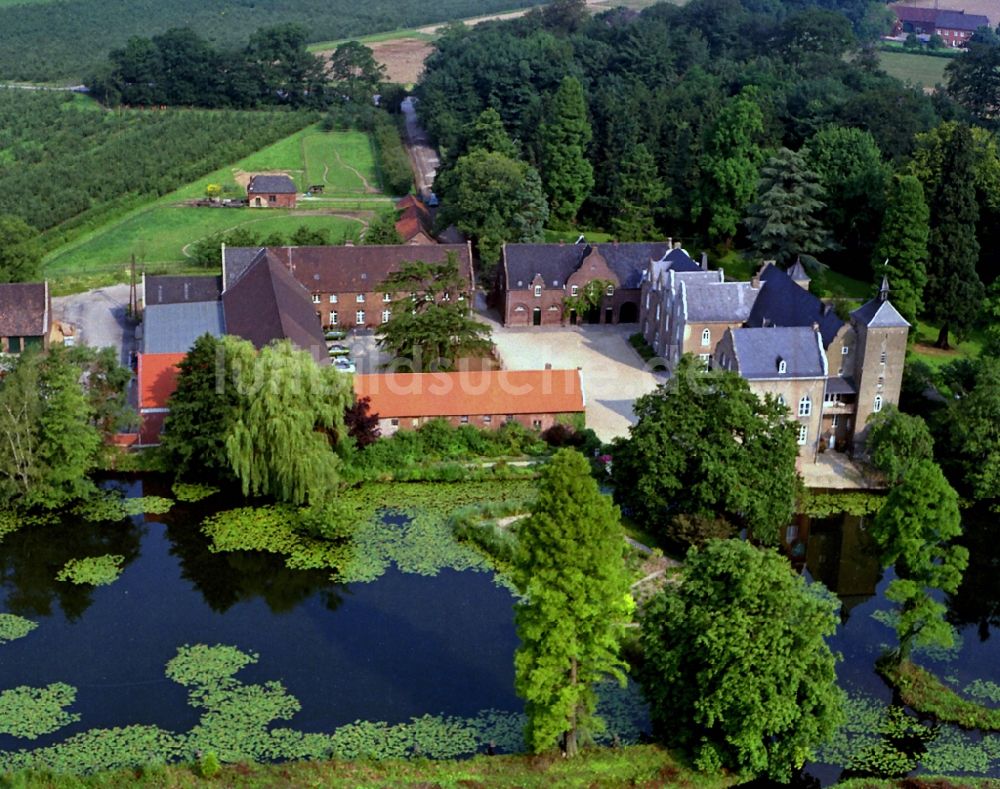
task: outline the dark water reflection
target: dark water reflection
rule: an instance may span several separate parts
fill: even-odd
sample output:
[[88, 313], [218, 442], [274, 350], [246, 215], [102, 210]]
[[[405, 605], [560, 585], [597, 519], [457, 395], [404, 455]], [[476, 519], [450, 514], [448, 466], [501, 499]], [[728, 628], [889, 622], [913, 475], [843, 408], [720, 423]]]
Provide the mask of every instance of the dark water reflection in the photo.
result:
[[[199, 712], [187, 704], [186, 689], [166, 679], [163, 668], [183, 643], [230, 644], [261, 655], [258, 663], [243, 670], [238, 677], [248, 683], [280, 680], [303, 707], [288, 724], [300, 730], [329, 732], [356, 719], [398, 723], [428, 713], [471, 717], [487, 707], [515, 711], [523, 709], [513, 690], [513, 653], [517, 644], [513, 621], [513, 597], [486, 573], [445, 571], [430, 578], [389, 570], [377, 582], [345, 586], [330, 581], [327, 571], [289, 571], [279, 557], [261, 553], [211, 554], [198, 527], [204, 515], [219, 505], [213, 501], [197, 505], [176, 504], [169, 514], [115, 524], [66, 523], [59, 526], [26, 528], [0, 541], [0, 610], [34, 619], [40, 626], [28, 636], [0, 646], [0, 688], [65, 682], [79, 689], [72, 711], [82, 714], [82, 721], [31, 742], [0, 734], [0, 749], [43, 746], [91, 728], [147, 724], [184, 732], [197, 723]], [[98, 589], [53, 580], [68, 559], [115, 552], [126, 556], [125, 570], [115, 583]], [[166, 494], [149, 484], [145, 494]], [[139, 482], [129, 492], [140, 495]]]

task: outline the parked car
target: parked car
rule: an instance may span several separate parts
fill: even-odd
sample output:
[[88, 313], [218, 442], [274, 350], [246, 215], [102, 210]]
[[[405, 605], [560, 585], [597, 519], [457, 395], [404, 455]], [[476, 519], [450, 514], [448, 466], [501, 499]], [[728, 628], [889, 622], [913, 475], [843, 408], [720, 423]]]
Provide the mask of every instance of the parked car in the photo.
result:
[[343, 340], [346, 336], [346, 331], [339, 329], [330, 329], [325, 332], [325, 339], [328, 341], [334, 341]]
[[356, 372], [356, 365], [350, 358], [341, 357], [334, 360], [333, 365], [335, 369], [341, 372], [354, 373]]
[[328, 346], [328, 352], [329, 356], [348, 356], [350, 353], [350, 349], [346, 346], [339, 343], [335, 343]]

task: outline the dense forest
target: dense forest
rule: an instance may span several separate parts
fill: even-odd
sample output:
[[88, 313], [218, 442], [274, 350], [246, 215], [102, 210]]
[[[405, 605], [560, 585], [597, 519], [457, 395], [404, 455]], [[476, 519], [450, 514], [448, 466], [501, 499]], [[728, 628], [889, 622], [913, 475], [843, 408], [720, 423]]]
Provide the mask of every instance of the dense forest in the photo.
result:
[[395, 29], [429, 24], [538, 4], [536, 0], [439, 0], [433, 3], [401, 2], [394, 0], [370, 0], [362, 4], [346, 0], [276, 0], [264, 3], [247, 0], [217, 0], [208, 4], [199, 0], [173, 0], [156, 4], [141, 0], [66, 0], [57, 4], [45, 3], [0, 6], [0, 75], [3, 79], [44, 81], [81, 79], [114, 48], [122, 46], [131, 36], [152, 36], [180, 26], [191, 27], [217, 47], [227, 49], [243, 46], [258, 29], [294, 22], [307, 28], [309, 41], [335, 40]]
[[[664, 3], [639, 12], [619, 9], [591, 17], [579, 0], [562, 0], [517, 20], [449, 30], [438, 42], [418, 89], [422, 120], [441, 148], [443, 165], [436, 189], [448, 220], [457, 221], [478, 209], [463, 197], [463, 189], [488, 169], [511, 173], [510, 161], [536, 171], [545, 193], [548, 226], [600, 228], [625, 241], [672, 235], [725, 254], [734, 247], [787, 264], [799, 256], [858, 279], [871, 280], [887, 257], [894, 286], [909, 293], [908, 318], [922, 313], [936, 322], [965, 330], [976, 318], [986, 285], [993, 281], [1000, 211], [1000, 164], [995, 136], [960, 88], [975, 79], [952, 70], [948, 90], [933, 97], [882, 72], [871, 44], [888, 25], [885, 5], [864, 0], [769, 2], [758, 0], [695, 0], [681, 7]], [[483, 213], [482, 227], [504, 225], [515, 235], [540, 217], [537, 211], [507, 221]], [[905, 238], [907, 227], [926, 212], [931, 232], [922, 239]], [[532, 192], [528, 178], [516, 183], [515, 200]], [[994, 34], [984, 30], [977, 39], [989, 38], [993, 53], [1000, 53]], [[480, 253], [498, 248], [485, 234]], [[927, 261], [926, 271], [913, 272], [914, 261]], [[962, 287], [947, 284], [956, 276]]]
[[[0, 215], [16, 215], [43, 232], [58, 227], [59, 232], [80, 225], [98, 222], [136, 199], [163, 195], [228, 163], [235, 161], [304, 127], [316, 117], [306, 112], [256, 112], [173, 110], [140, 111], [136, 110], [103, 111], [92, 102], [68, 95], [0, 89]], [[47, 233], [47, 246], [58, 242], [62, 232]]]

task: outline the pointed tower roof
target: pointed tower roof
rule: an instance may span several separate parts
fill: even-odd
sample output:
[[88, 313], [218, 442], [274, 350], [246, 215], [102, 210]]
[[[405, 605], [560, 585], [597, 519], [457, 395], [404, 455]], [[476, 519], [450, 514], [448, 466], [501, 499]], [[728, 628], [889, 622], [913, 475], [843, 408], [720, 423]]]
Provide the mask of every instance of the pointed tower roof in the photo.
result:
[[852, 319], [871, 328], [909, 327], [909, 322], [905, 320], [888, 299], [889, 287], [887, 276], [883, 276], [883, 280], [877, 297], [872, 299], [851, 314]]
[[883, 302], [888, 301], [888, 295], [890, 291], [887, 275], [884, 274], [883, 277], [879, 292], [879, 300]]
[[793, 281], [797, 284], [803, 285], [807, 289], [811, 279], [805, 269], [799, 257], [796, 261], [786, 272]]

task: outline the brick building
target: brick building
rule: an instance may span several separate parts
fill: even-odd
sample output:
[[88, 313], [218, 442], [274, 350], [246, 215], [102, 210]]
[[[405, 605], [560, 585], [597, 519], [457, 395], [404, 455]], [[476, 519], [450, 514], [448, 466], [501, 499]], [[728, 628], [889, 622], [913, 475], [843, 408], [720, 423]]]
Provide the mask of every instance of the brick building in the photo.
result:
[[939, 35], [947, 46], [952, 48], [963, 47], [980, 26], [990, 28], [990, 21], [986, 16], [978, 14], [967, 14], [962, 10], [948, 10], [933, 8], [920, 8], [902, 5], [890, 5], [897, 18], [894, 27], [895, 34]]
[[384, 291], [380, 286], [389, 275], [397, 271], [407, 262], [444, 263], [451, 254], [456, 258], [463, 281], [468, 283], [468, 288], [461, 292], [446, 294], [446, 298], [467, 299], [473, 288], [473, 270], [471, 246], [466, 243], [455, 245], [412, 246], [400, 245], [247, 248], [223, 247], [222, 256], [224, 289], [240, 276], [242, 271], [258, 259], [265, 258], [284, 267], [310, 294], [314, 310], [323, 326], [347, 328], [374, 328], [387, 321], [392, 314], [392, 294]]
[[401, 429], [414, 429], [433, 419], [445, 419], [455, 426], [468, 424], [478, 428], [498, 428], [507, 422], [516, 422], [529, 429], [544, 431], [561, 420], [581, 419], [586, 409], [581, 370], [546, 370], [524, 371], [467, 371], [443, 373], [394, 373], [354, 376], [356, 398], [370, 397], [370, 413], [378, 415], [382, 436], [389, 436]]
[[[640, 289], [644, 272], [656, 261], [668, 260], [684, 269], [699, 268], [681, 248], [669, 241], [652, 243], [564, 244], [508, 244], [504, 246], [497, 284], [498, 299], [503, 315], [503, 324], [509, 326], [541, 326], [586, 323], [633, 323], [639, 320]], [[588, 284], [600, 281], [603, 290], [598, 303], [588, 305], [581, 315], [576, 307]]]
[[292, 179], [285, 175], [253, 175], [250, 180], [247, 189], [249, 207], [261, 208], [294, 208], [297, 203], [297, 189]]

